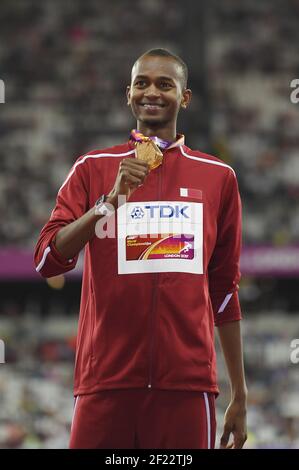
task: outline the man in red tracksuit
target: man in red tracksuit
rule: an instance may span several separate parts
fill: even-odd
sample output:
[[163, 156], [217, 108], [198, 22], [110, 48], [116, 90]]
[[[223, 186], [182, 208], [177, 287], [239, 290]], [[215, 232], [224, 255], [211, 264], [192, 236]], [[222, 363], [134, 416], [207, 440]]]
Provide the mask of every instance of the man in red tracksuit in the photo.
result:
[[[127, 90], [127, 100], [137, 121], [137, 130], [132, 131], [129, 142], [111, 148], [92, 151], [78, 158], [58, 192], [56, 205], [47, 224], [42, 229], [35, 251], [36, 270], [46, 278], [66, 272], [75, 267], [80, 250], [85, 247], [84, 269], [76, 355], [74, 393], [75, 399], [70, 448], [213, 448], [215, 440], [215, 397], [218, 393], [214, 344], [214, 324], [218, 327], [219, 335], [231, 383], [231, 400], [225, 415], [224, 429], [220, 444], [222, 448], [241, 448], [246, 440], [246, 388], [243, 366], [240, 326], [241, 313], [238, 299], [239, 265], [241, 238], [241, 208], [237, 182], [233, 169], [217, 158], [189, 148], [184, 144], [184, 136], [177, 134], [176, 125], [179, 110], [188, 106], [192, 92], [187, 87], [187, 67], [180, 58], [163, 49], [153, 49], [140, 57], [133, 66], [131, 83]], [[163, 156], [155, 167], [137, 157], [146, 142], [154, 142], [153, 151]]]

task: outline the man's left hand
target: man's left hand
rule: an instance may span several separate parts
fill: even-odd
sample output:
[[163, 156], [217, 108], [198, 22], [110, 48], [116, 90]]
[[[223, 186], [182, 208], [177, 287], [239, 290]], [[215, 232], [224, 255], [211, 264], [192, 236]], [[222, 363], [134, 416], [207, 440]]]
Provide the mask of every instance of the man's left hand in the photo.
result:
[[[220, 442], [220, 449], [241, 449], [246, 441], [247, 439], [246, 416], [246, 404], [242, 401], [232, 400], [227, 409], [225, 413], [224, 420], [224, 430]], [[231, 433], [233, 436], [233, 440], [229, 445], [229, 440]]]

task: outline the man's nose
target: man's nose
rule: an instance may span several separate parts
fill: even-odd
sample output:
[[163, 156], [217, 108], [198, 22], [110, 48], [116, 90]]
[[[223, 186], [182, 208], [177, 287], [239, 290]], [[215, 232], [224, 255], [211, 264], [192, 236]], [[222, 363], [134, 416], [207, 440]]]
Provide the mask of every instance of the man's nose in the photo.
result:
[[144, 95], [146, 96], [146, 97], [154, 99], [159, 97], [160, 96], [160, 92], [159, 91], [154, 84], [153, 84], [146, 88]]

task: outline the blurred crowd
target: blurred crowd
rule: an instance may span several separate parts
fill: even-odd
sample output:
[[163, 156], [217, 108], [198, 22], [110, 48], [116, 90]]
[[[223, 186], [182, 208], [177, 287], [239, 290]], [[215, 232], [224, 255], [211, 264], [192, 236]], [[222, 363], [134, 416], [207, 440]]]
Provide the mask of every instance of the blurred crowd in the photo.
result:
[[[209, 140], [200, 125], [192, 137], [192, 143], [203, 151], [215, 154], [234, 166], [238, 176], [244, 209], [244, 242], [252, 244], [289, 244], [298, 242], [299, 210], [297, 202], [299, 194], [299, 106], [290, 102], [290, 83], [297, 73], [299, 59], [295, 45], [298, 39], [297, 21], [299, 5], [295, 0], [258, 1], [192, 2], [193, 27], [186, 31], [185, 22], [191, 3], [166, 0], [136, 1], [124, 0], [107, 3], [103, 0], [71, 1], [60, 2], [55, 0], [16, 2], [2, 0], [0, 15], [0, 79], [4, 80], [6, 104], [0, 105], [0, 212], [5, 215], [5, 223], [0, 225], [0, 245], [21, 245], [31, 248], [41, 227], [47, 219], [53, 207], [57, 191], [76, 158], [92, 149], [99, 149], [125, 141], [134, 124], [125, 100], [125, 88], [129, 80], [132, 63], [139, 54], [152, 47], [166, 47], [187, 59], [190, 55], [185, 40], [187, 33], [196, 36], [200, 18], [204, 15], [205, 78], [208, 84], [204, 101], [209, 108], [209, 112], [201, 108], [202, 92], [196, 80], [191, 79], [194, 93], [193, 109], [184, 115], [185, 129], [196, 114], [209, 116]], [[193, 53], [189, 76], [196, 73], [202, 58]]]
[[[73, 404], [72, 389], [76, 327], [77, 318], [76, 314], [66, 315], [62, 308], [46, 317], [39, 315], [38, 308], [28, 305], [23, 312], [11, 304], [0, 318], [0, 331], [5, 343], [6, 363], [0, 365], [0, 448], [67, 448], [72, 417]], [[281, 311], [271, 316], [266, 311], [257, 316], [248, 316], [243, 324], [247, 379], [249, 388], [248, 415], [248, 437], [247, 448], [299, 448], [299, 405], [297, 396], [299, 382], [298, 365], [291, 362], [291, 340], [299, 336], [298, 322], [295, 317], [285, 315]], [[222, 432], [224, 412], [229, 402], [230, 394], [224, 363], [217, 340], [218, 362], [218, 374], [221, 393], [216, 402], [218, 427], [217, 434], [217, 446]]]
[[213, 108], [211, 123], [213, 140], [216, 154], [222, 154], [234, 167], [238, 177], [243, 203], [244, 241], [249, 244], [266, 244], [282, 245], [299, 243], [299, 105], [291, 102], [290, 97], [293, 90], [290, 86], [291, 81], [298, 76], [299, 57], [295, 45], [298, 40], [298, 27], [299, 4], [297, 0], [279, 1], [255, 1], [247, 0], [240, 2], [229, 1], [214, 3], [209, 14], [213, 31], [207, 44], [208, 54], [211, 99]]
[[[70, 429], [73, 402], [72, 395], [72, 387], [76, 324], [74, 315], [70, 317], [53, 315], [46, 320], [42, 316], [19, 310], [15, 307], [6, 311], [0, 322], [1, 335], [5, 345], [5, 364], [0, 364], [0, 448], [67, 448]], [[13, 322], [12, 317], [19, 320]]]

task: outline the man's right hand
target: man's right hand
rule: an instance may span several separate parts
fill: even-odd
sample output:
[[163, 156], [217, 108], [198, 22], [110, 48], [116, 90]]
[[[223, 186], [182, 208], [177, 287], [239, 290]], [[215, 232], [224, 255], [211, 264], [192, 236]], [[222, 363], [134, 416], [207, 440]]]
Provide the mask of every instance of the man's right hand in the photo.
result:
[[149, 173], [149, 165], [145, 162], [141, 160], [134, 158], [124, 158], [120, 163], [119, 168], [113, 189], [110, 192], [106, 201], [112, 203], [116, 207], [118, 195], [125, 195], [128, 199], [133, 192], [140, 186], [144, 183], [146, 177]]

